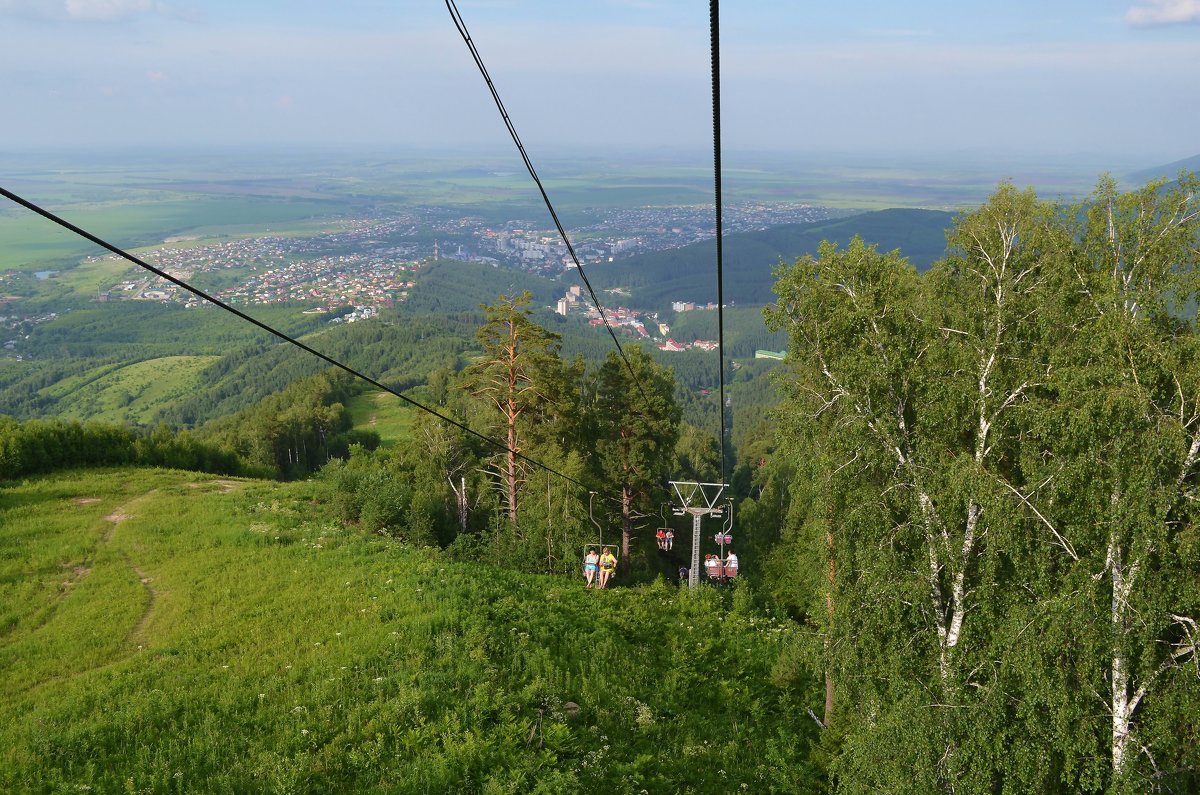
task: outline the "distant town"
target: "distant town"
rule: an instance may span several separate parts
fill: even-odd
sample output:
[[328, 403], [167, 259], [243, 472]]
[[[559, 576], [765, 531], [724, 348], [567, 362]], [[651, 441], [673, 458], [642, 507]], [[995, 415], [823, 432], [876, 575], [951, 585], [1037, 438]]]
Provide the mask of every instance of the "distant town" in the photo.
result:
[[[385, 216], [332, 221], [333, 230], [308, 234], [257, 235], [209, 242], [187, 237], [169, 237], [163, 245], [140, 254], [148, 263], [233, 305], [308, 304], [313, 312], [338, 312], [332, 322], [354, 322], [406, 301], [418, 284], [417, 272], [431, 261], [445, 258], [509, 267], [554, 278], [576, 267], [565, 245], [555, 232], [520, 220], [492, 226], [478, 218], [457, 216], [445, 208], [422, 207]], [[649, 207], [612, 211], [601, 220], [573, 231], [572, 244], [581, 263], [595, 265], [630, 255], [677, 248], [712, 237], [712, 207]], [[726, 233], [764, 229], [788, 223], [814, 222], [831, 216], [829, 209], [805, 204], [749, 204], [724, 208]], [[98, 285], [93, 301], [104, 302], [132, 300], [180, 303], [191, 308], [209, 304], [163, 278], [131, 270], [129, 276], [111, 285]], [[716, 340], [699, 340], [683, 344], [671, 339], [669, 326], [633, 310], [617, 307], [606, 312], [610, 324], [636, 337], [652, 339], [662, 351], [714, 350]], [[4, 354], [12, 358], [30, 327], [57, 317], [52, 313], [29, 315], [11, 312], [0, 316], [0, 327], [11, 335], [3, 342]], [[594, 327], [604, 324], [596, 309], [582, 298], [576, 286], [553, 307], [561, 314], [582, 314]], [[716, 304], [695, 304], [682, 297], [671, 304], [674, 312], [716, 309]], [[25, 276], [9, 270], [0, 274], [0, 283]], [[118, 259], [114, 254], [86, 258], [87, 263]], [[39, 281], [55, 277], [56, 271], [37, 272]]]
[[[450, 258], [512, 267], [554, 277], [575, 266], [565, 245], [553, 230], [534, 229], [519, 220], [495, 228], [473, 218], [448, 217], [442, 209], [423, 208], [385, 219], [357, 219], [343, 222], [343, 229], [306, 236], [254, 236], [205, 245], [189, 245], [192, 241], [175, 239], [143, 256], [147, 261], [175, 277], [191, 281], [197, 274], [227, 272], [240, 275], [237, 284], [214, 291], [217, 296], [234, 304], [267, 304], [302, 301], [330, 310], [339, 306], [384, 307], [403, 301], [416, 284], [410, 275], [431, 259]], [[580, 228], [573, 243], [577, 255], [584, 264], [598, 264], [622, 256], [676, 248], [712, 237], [711, 208], [644, 208], [614, 212], [603, 222]], [[727, 232], [767, 228], [785, 223], [811, 222], [830, 216], [827, 209], [804, 204], [779, 206], [754, 204], [725, 210]], [[98, 293], [98, 301], [126, 299], [169, 301], [198, 305], [203, 302], [161, 278], [150, 276], [123, 282]]]

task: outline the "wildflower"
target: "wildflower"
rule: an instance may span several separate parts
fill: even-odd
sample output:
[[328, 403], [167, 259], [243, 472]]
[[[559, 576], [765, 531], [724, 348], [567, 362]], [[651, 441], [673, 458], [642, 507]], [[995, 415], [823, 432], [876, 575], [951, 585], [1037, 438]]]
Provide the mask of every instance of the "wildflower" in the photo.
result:
[[265, 699], [265, 693], [261, 693], [257, 695], [260, 700]]
[[301, 729], [301, 734], [303, 735], [307, 735], [309, 734], [309, 730], [307, 729]]

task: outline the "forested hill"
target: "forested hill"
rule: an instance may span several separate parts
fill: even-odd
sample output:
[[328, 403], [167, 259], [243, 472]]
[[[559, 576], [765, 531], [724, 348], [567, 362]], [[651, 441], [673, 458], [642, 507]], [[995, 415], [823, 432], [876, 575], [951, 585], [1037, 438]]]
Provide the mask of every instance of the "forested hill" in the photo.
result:
[[564, 289], [562, 284], [548, 278], [510, 268], [500, 268], [485, 264], [447, 260], [439, 260], [421, 269], [415, 277], [416, 288], [403, 306], [406, 314], [435, 313], [478, 312], [480, 305], [493, 303], [498, 295], [518, 295], [528, 289], [537, 305], [548, 305], [561, 296]]
[[[897, 248], [922, 272], [945, 253], [945, 230], [950, 226], [955, 214], [942, 211], [910, 209], [889, 209], [831, 221], [785, 225], [759, 232], [728, 235], [723, 246], [725, 301], [734, 303], [765, 304], [773, 300], [774, 269], [781, 260], [788, 262], [807, 254], [815, 254], [822, 239], [845, 245], [856, 235], [886, 252]], [[599, 288], [628, 287], [634, 295], [627, 302], [638, 308], [661, 309], [674, 300], [704, 302], [715, 300], [714, 257], [713, 242], [707, 241], [676, 249], [631, 257], [594, 270], [594, 280]]]

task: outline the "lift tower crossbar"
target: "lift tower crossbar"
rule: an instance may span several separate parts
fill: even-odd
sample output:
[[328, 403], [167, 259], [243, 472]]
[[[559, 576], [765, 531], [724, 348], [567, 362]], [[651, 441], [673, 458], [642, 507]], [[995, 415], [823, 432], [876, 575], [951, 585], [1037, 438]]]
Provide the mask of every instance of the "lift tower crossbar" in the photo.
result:
[[720, 503], [721, 497], [728, 484], [670, 481], [678, 500], [672, 507], [673, 513], [680, 516], [690, 514], [693, 518], [693, 538], [690, 567], [688, 577], [689, 588], [694, 588], [699, 584], [700, 557], [701, 521], [703, 516], [723, 516], [725, 505]]

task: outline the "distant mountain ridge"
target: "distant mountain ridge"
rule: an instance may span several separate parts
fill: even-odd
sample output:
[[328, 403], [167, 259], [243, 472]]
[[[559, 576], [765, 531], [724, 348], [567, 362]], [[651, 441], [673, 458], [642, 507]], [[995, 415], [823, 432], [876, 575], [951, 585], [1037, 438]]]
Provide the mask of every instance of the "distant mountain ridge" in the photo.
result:
[[[816, 253], [821, 240], [830, 240], [843, 247], [856, 235], [886, 251], [898, 249], [920, 270], [925, 271], [946, 252], [946, 230], [953, 224], [954, 212], [913, 209], [887, 209], [830, 221], [785, 225], [758, 232], [726, 235], [723, 254], [725, 302], [760, 305], [773, 301], [774, 270], [780, 261], [789, 262], [803, 255]], [[673, 301], [707, 302], [716, 300], [714, 243], [707, 241], [672, 250], [639, 255], [592, 269], [594, 282], [601, 288], [627, 287], [633, 294], [622, 302], [638, 308], [664, 309]]]
[[1173, 162], [1145, 169], [1127, 175], [1127, 180], [1140, 184], [1147, 182], [1153, 179], [1164, 178], [1174, 180], [1181, 170], [1194, 171], [1200, 171], [1200, 154]]

